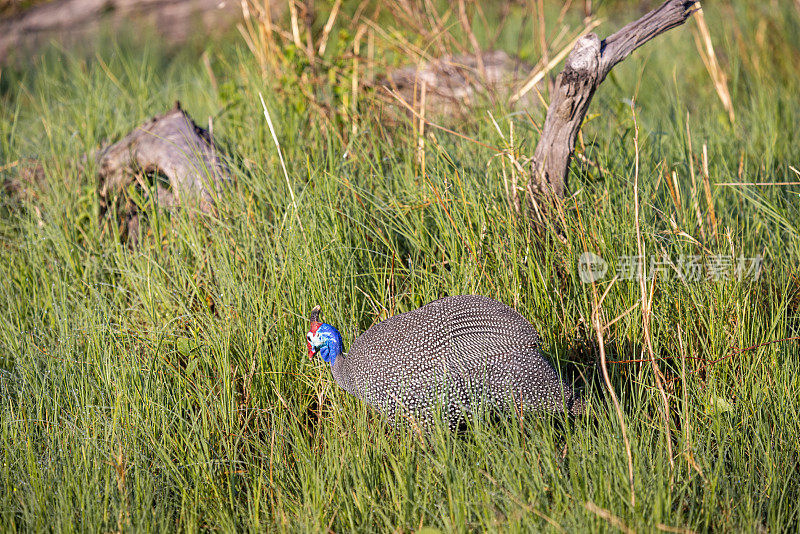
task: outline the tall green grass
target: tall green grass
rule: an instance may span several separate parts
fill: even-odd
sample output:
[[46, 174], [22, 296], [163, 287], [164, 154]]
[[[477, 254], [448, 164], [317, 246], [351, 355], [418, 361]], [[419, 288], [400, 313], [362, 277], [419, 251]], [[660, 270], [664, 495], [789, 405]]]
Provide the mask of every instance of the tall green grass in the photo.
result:
[[[620, 526], [643, 531], [784, 531], [798, 528], [799, 344], [787, 340], [731, 356], [733, 350], [800, 335], [797, 267], [800, 239], [799, 187], [712, 187], [719, 237], [712, 238], [699, 169], [703, 143], [707, 145], [711, 183], [798, 181], [790, 166], [798, 167], [798, 12], [788, 2], [778, 14], [742, 1], [708, 12], [730, 79], [738, 123], [730, 126], [685, 27], [675, 30], [621, 64], [599, 92], [584, 130], [585, 156], [604, 168], [573, 162], [560, 239], [551, 232], [536, 236], [528, 220], [509, 209], [497, 152], [438, 131], [427, 145], [425, 174], [416, 163], [417, 138], [403, 124], [389, 125], [380, 106], [363, 97], [358, 134], [337, 136], [291, 84], [267, 80], [239, 42], [208, 45], [218, 89], [192, 49], [170, 57], [158, 49], [115, 45], [87, 59], [62, 53], [47, 53], [24, 71], [3, 71], [0, 116], [0, 175], [6, 185], [0, 205], [0, 529], [78, 531], [248, 530], [325, 531], [417, 530], [612, 531]], [[348, 344], [372, 323], [447, 294], [479, 293], [510, 303], [539, 328], [548, 354], [591, 402], [591, 414], [580, 418], [538, 417], [477, 424], [463, 436], [437, 430], [424, 437], [391, 428], [376, 414], [338, 389], [324, 363], [305, 357], [306, 314], [317, 302]], [[119, 242], [98, 220], [93, 152], [177, 100], [201, 123], [213, 116], [214, 132], [230, 155], [237, 185], [224, 195], [216, 215], [151, 210], [136, 249]], [[660, 411], [662, 405], [649, 363], [608, 364], [631, 443], [636, 503], [631, 505], [627, 460], [619, 422], [598, 377], [592, 287], [580, 281], [576, 262], [585, 249], [610, 260], [612, 275], [622, 257], [637, 255], [633, 208], [634, 132], [630, 102], [633, 98], [640, 131], [640, 203], [646, 255], [765, 257], [761, 279], [682, 282], [668, 273], [655, 279], [651, 341], [665, 375], [671, 418], [667, 432]], [[606, 352], [612, 361], [645, 359], [641, 309], [636, 308], [606, 330]], [[637, 280], [615, 282], [603, 304], [602, 317], [608, 323], [640, 302]], [[513, 121], [517, 152], [531, 154], [538, 134], [524, 114], [491, 108], [502, 132]], [[483, 108], [476, 109], [462, 132], [490, 146], [507, 146]], [[276, 126], [298, 207], [296, 215], [257, 96], [262, 91]], [[690, 158], [699, 184], [695, 197], [705, 222], [700, 230], [691, 193]], [[675, 170], [682, 202], [678, 208], [664, 181]], [[41, 180], [26, 179], [31, 157], [42, 166]], [[544, 109], [530, 109], [533, 120], [542, 121]], [[631, 18], [609, 6], [608, 17]], [[345, 40], [329, 54], [345, 55]]]

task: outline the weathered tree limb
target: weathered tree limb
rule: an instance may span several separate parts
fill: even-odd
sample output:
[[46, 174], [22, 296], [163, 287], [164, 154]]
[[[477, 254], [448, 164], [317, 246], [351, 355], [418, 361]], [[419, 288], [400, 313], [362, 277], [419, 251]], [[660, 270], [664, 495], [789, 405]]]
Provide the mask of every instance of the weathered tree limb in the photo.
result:
[[557, 78], [542, 133], [532, 159], [532, 172], [528, 187], [529, 200], [534, 202], [536, 196], [550, 193], [562, 198], [565, 193], [569, 164], [581, 126], [595, 92], [614, 66], [623, 60], [637, 48], [661, 34], [684, 23], [694, 11], [693, 7], [699, 3], [695, 0], [668, 0], [660, 6], [602, 41], [593, 33], [585, 36], [578, 41], [566, 61], [564, 69]]
[[[179, 205], [195, 206], [205, 213], [212, 211], [216, 196], [229, 185], [231, 180], [228, 168], [219, 158], [219, 153], [208, 131], [196, 125], [176, 101], [175, 107], [166, 114], [157, 116], [140, 126], [120, 141], [103, 149], [97, 154], [98, 176], [97, 186], [101, 218], [116, 205], [118, 215], [126, 219], [120, 228], [122, 236], [135, 240], [138, 231], [139, 217], [135, 204], [125, 194], [127, 187], [137, 182], [144, 196], [148, 196], [151, 189], [155, 189], [156, 201], [160, 207], [173, 208]], [[144, 178], [160, 176], [166, 177], [168, 184], [156, 179], [152, 185]]]

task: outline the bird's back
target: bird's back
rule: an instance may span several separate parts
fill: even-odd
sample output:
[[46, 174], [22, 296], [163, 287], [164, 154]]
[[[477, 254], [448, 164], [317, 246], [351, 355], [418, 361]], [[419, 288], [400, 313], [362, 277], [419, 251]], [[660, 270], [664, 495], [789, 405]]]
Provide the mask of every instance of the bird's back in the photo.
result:
[[563, 408], [565, 389], [555, 370], [539, 351], [540, 339], [534, 327], [518, 313], [504, 304], [482, 296], [462, 295], [444, 298], [430, 303], [416, 310], [394, 316], [370, 328], [354, 342], [348, 354], [334, 366], [334, 377], [344, 388], [392, 417], [398, 408], [424, 419], [429, 419], [432, 406], [437, 404], [447, 410], [450, 424], [464, 412], [473, 412], [476, 403], [489, 407], [516, 406], [520, 408], [532, 407], [556, 410]]

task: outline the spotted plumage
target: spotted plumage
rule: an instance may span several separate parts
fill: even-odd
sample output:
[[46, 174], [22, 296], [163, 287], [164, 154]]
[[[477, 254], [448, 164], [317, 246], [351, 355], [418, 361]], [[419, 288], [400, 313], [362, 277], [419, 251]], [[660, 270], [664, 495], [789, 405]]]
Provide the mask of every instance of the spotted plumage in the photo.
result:
[[438, 412], [451, 427], [457, 426], [460, 421], [481, 409], [526, 411], [531, 410], [582, 412], [584, 404], [560, 379], [554, 368], [540, 353], [540, 338], [533, 326], [518, 313], [504, 304], [482, 296], [463, 295], [443, 298], [413, 311], [397, 315], [371, 327], [354, 341], [348, 353], [343, 353], [341, 338], [335, 328], [319, 321], [319, 307], [312, 311], [310, 330], [307, 335], [309, 357], [318, 354], [331, 365], [334, 378], [339, 386], [373, 406], [392, 420], [396, 417], [410, 418], [427, 426]]

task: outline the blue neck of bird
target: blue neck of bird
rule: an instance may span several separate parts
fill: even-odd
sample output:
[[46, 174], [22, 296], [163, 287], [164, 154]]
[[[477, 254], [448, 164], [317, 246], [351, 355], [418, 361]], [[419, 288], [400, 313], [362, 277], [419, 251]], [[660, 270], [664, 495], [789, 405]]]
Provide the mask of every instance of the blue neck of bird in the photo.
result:
[[327, 341], [327, 342], [320, 347], [320, 357], [326, 362], [333, 366], [337, 357], [341, 354], [343, 345], [341, 336], [336, 328], [330, 327], [334, 334]]

